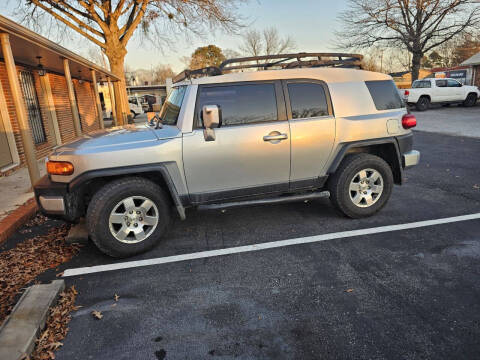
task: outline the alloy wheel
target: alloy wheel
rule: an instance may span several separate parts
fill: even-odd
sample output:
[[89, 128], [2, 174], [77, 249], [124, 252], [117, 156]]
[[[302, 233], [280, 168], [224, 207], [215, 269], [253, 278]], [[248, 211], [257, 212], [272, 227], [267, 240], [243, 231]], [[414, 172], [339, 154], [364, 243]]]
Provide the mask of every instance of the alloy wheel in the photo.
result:
[[382, 194], [384, 185], [383, 178], [377, 170], [368, 168], [361, 170], [355, 174], [350, 183], [349, 188], [349, 193], [351, 201], [357, 206], [363, 208], [371, 206], [377, 202]]
[[115, 205], [109, 216], [109, 226], [111, 234], [119, 241], [127, 244], [138, 243], [146, 239], [153, 233], [159, 222], [159, 212], [157, 207], [153, 201], [143, 196], [131, 196], [122, 200]]

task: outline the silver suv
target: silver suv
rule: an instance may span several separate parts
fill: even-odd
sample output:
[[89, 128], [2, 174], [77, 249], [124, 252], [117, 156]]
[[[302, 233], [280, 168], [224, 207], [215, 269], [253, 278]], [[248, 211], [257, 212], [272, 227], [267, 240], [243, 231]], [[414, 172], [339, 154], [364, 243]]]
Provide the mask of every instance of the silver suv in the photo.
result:
[[[390, 76], [356, 69], [362, 56], [343, 54], [301, 53], [228, 60], [218, 67], [183, 72], [176, 77], [174, 87], [159, 114], [159, 119], [140, 126], [127, 126], [97, 131], [56, 149], [47, 162], [48, 174], [35, 185], [35, 194], [43, 212], [73, 222], [85, 216], [91, 238], [101, 251], [115, 257], [125, 257], [145, 251], [155, 245], [165, 232], [172, 213], [185, 220], [185, 208], [220, 209], [238, 206], [296, 201], [329, 196], [335, 208], [348, 217], [358, 218], [372, 215], [381, 209], [389, 199], [394, 184], [402, 184], [404, 169], [418, 164], [420, 153], [412, 149], [412, 127], [416, 125], [415, 117], [408, 113]], [[263, 71], [237, 72], [257, 66]]]

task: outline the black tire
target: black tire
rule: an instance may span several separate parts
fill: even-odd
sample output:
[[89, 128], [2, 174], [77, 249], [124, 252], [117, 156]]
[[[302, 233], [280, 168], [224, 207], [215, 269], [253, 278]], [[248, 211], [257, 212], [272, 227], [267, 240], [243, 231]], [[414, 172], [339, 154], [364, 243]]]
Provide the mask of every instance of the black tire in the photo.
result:
[[[334, 174], [330, 177], [327, 185], [330, 192], [330, 199], [333, 205], [342, 213], [348, 217], [353, 218], [359, 218], [371, 216], [380, 210], [387, 202], [391, 194], [394, 184], [392, 171], [389, 165], [381, 158], [370, 154], [363, 153], [359, 154], [352, 154], [346, 156]], [[360, 207], [355, 204], [351, 198], [349, 188], [351, 182], [357, 173], [365, 169], [372, 169], [378, 171], [383, 179], [383, 190], [376, 201], [371, 205], [367, 207]]]
[[420, 97], [416, 104], [416, 109], [419, 111], [424, 111], [430, 108], [430, 100], [427, 96], [423, 96], [421, 97]]
[[[129, 177], [115, 180], [105, 185], [95, 193], [89, 204], [86, 218], [89, 235], [99, 250], [108, 255], [114, 257], [127, 257], [147, 251], [157, 244], [166, 231], [170, 220], [170, 202], [163, 190], [156, 184], [146, 179], [139, 177]], [[116, 239], [110, 230], [109, 222], [109, 218], [112, 211], [117, 204], [130, 196], [140, 196], [149, 199], [155, 204], [158, 211], [158, 223], [152, 232], [142, 241], [135, 243], [126, 243]]]
[[475, 105], [477, 101], [477, 95], [473, 93], [469, 93], [467, 97], [463, 104], [466, 107], [471, 107]]

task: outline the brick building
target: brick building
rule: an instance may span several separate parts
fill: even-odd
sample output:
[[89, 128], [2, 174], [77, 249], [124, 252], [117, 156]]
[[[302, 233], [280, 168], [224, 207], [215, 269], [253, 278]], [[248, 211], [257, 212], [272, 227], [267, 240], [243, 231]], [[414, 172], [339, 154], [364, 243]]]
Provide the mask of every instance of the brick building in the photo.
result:
[[472, 68], [472, 81], [471, 85], [474, 85], [480, 87], [480, 53], [477, 53], [462, 63], [461, 65], [466, 66], [468, 66]]
[[37, 160], [46, 156], [54, 147], [71, 141], [85, 133], [103, 128], [103, 118], [99, 100], [97, 82], [113, 82], [118, 80], [115, 75], [70, 51], [0, 15], [0, 177], [27, 163], [32, 183], [38, 178]]

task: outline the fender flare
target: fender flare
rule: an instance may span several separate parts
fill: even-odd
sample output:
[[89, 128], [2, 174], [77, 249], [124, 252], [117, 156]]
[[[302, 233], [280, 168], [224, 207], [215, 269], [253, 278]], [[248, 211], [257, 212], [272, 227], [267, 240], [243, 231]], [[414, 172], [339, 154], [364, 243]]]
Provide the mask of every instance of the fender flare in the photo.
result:
[[176, 167], [178, 172], [177, 164], [174, 162], [168, 162], [164, 163], [158, 163], [139, 165], [126, 166], [93, 170], [85, 172], [73, 179], [68, 186], [69, 192], [78, 191], [91, 180], [101, 178], [105, 178], [124, 175], [134, 175], [144, 173], [158, 173], [166, 183], [170, 194], [179, 215], [182, 220], [186, 220], [185, 208], [168, 168]]
[[400, 172], [400, 184], [403, 183], [403, 173], [402, 160], [399, 147], [398, 140], [394, 137], [386, 137], [377, 139], [365, 140], [349, 142], [340, 144], [340, 148], [336, 154], [327, 171], [327, 174], [333, 174], [337, 169], [340, 164], [343, 160], [349, 150], [354, 148], [370, 146], [374, 145], [393, 144], [395, 151], [395, 157], [398, 163], [398, 168]]

